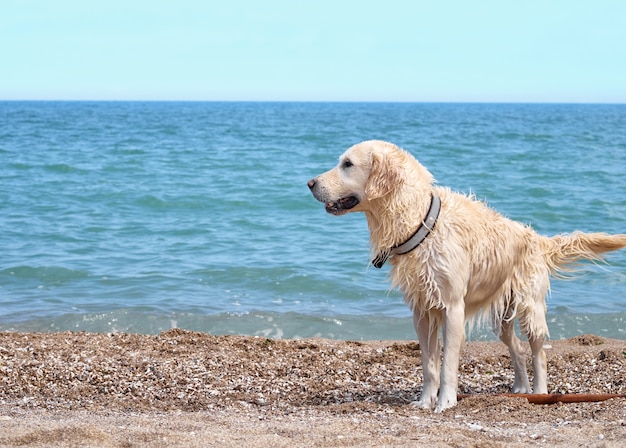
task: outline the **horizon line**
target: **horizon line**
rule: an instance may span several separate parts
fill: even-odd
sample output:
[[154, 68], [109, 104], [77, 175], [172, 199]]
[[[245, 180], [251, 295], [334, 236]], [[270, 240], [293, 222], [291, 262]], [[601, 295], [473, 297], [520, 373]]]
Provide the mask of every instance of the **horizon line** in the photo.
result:
[[0, 102], [83, 102], [120, 103], [124, 102], [145, 103], [296, 103], [361, 104], [508, 104], [549, 105], [626, 105], [626, 102], [614, 101], [616, 102], [606, 101], [517, 101], [462, 101], [449, 101], [437, 100], [433, 101], [389, 100], [211, 100], [201, 99], [197, 100], [189, 99], [6, 99], [0, 98]]

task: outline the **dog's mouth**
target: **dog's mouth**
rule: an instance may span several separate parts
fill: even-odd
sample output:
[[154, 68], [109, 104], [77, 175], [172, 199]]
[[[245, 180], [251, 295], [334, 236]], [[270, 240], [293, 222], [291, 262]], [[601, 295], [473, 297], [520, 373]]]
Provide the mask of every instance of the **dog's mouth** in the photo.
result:
[[360, 201], [358, 197], [354, 196], [349, 196], [336, 200], [338, 201], [332, 201], [325, 204], [325, 208], [328, 213], [335, 215], [340, 215], [345, 213], [359, 204]]

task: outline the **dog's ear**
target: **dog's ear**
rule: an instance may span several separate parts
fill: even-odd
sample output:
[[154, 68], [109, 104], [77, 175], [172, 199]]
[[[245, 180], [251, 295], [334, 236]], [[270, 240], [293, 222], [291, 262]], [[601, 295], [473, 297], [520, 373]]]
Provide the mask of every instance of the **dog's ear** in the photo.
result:
[[397, 154], [393, 153], [374, 153], [372, 156], [372, 164], [368, 180], [365, 188], [365, 192], [369, 200], [380, 198], [390, 193], [395, 188], [403, 182], [403, 171], [402, 164]]

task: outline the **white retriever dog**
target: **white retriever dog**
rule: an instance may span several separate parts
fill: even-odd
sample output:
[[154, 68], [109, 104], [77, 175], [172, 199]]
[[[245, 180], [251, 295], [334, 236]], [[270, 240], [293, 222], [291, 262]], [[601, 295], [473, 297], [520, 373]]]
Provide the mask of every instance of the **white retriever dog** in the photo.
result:
[[[375, 266], [380, 267], [388, 258], [392, 285], [399, 287], [414, 316], [414, 324], [420, 343], [424, 382], [418, 406], [440, 412], [455, 405], [457, 401], [459, 355], [465, 336], [465, 321], [490, 319], [499, 338], [508, 346], [514, 369], [513, 393], [531, 393], [524, 351], [514, 329], [514, 318], [518, 319], [531, 347], [534, 376], [532, 393], [547, 394], [546, 361], [543, 345], [548, 334], [545, 299], [549, 286], [549, 276], [567, 269], [567, 265], [580, 259], [601, 260], [601, 253], [626, 247], [626, 235], [588, 234], [577, 232], [550, 238], [539, 235], [529, 227], [508, 219], [474, 198], [434, 185], [433, 176], [409, 153], [386, 141], [366, 141], [351, 147], [340, 158], [336, 167], [309, 181], [308, 186], [316, 199], [324, 203], [327, 212], [336, 215], [359, 211], [365, 213], [370, 233], [370, 243]], [[439, 331], [443, 327], [443, 363], [441, 367]]]

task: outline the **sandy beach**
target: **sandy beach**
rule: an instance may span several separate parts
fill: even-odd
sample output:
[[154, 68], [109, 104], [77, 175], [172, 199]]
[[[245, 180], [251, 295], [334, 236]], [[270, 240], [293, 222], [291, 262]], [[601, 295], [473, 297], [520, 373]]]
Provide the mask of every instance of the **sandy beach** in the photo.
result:
[[[170, 446], [270, 447], [317, 446], [529, 446], [623, 446], [626, 441], [626, 398], [616, 398], [600, 402], [544, 405], [530, 404], [526, 399], [495, 395], [509, 392], [514, 377], [506, 348], [497, 342], [470, 342], [465, 345], [461, 357], [459, 394], [471, 394], [454, 408], [438, 414], [412, 406], [421, 391], [420, 351], [418, 342], [396, 341], [277, 340], [239, 336], [215, 336], [175, 329], [156, 335], [68, 333], [0, 333], [0, 446], [99, 446], [103, 447]], [[547, 348], [550, 393], [603, 393], [626, 394], [626, 341], [584, 335], [569, 340], [549, 341]]]

